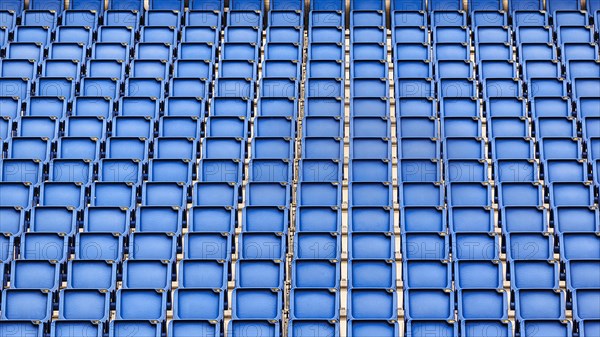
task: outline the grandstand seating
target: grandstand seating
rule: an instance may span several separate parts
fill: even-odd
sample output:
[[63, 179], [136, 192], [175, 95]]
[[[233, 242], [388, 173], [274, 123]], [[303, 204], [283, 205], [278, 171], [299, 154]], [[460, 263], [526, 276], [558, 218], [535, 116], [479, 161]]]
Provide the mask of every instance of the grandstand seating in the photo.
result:
[[34, 337], [211, 336], [247, 337], [323, 336], [600, 337], [600, 68], [598, 46], [600, 10], [599, 0], [507, 0], [429, 0], [106, 0], [0, 0], [0, 336]]

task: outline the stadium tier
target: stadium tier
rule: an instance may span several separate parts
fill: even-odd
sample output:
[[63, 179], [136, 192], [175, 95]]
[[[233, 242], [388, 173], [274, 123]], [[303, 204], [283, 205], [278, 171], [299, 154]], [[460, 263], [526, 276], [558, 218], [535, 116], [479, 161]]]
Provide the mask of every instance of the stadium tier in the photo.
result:
[[0, 0], [0, 337], [600, 337], [600, 105], [599, 0], [185, 0]]

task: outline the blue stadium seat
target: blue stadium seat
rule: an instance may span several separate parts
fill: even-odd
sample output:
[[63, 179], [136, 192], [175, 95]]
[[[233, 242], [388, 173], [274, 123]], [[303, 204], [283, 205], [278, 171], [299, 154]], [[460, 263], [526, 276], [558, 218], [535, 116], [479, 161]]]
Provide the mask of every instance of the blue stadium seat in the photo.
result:
[[393, 28], [393, 44], [402, 43], [422, 43], [427, 44], [429, 41], [428, 31], [424, 27], [416, 26], [408, 26], [404, 27], [402, 26], [398, 26]]
[[509, 261], [522, 260], [550, 260], [553, 256], [553, 252], [554, 244], [552, 236], [539, 233], [511, 233], [506, 236], [506, 244], [507, 258]]
[[[388, 260], [392, 258], [394, 249], [393, 237], [386, 233], [352, 233], [349, 237], [349, 256], [353, 259], [384, 259]], [[322, 253], [312, 257], [315, 258], [323, 258]], [[322, 247], [332, 247], [330, 246], [319, 246]]]
[[26, 159], [5, 159], [0, 162], [0, 180], [4, 182], [22, 182], [36, 185], [44, 179], [43, 163], [38, 160]]
[[251, 182], [246, 186], [248, 205], [251, 206], [271, 206], [275, 205], [280, 206], [288, 206], [290, 202], [290, 186], [286, 183], [263, 183]]
[[498, 197], [499, 203], [503, 206], [538, 206], [542, 204], [542, 186], [533, 183], [523, 182], [505, 182], [498, 186]]
[[100, 142], [93, 138], [77, 137], [62, 137], [57, 144], [57, 158], [64, 159], [81, 159], [93, 161], [97, 160], [100, 156]]
[[95, 206], [124, 207], [129, 208], [133, 207], [135, 204], [136, 191], [132, 182], [122, 183], [124, 182], [95, 182], [91, 187], [91, 192], [90, 205]]
[[20, 78], [14, 78], [4, 77], [0, 79], [0, 96], [9, 96], [18, 98], [22, 100], [28, 98], [31, 92], [31, 82], [26, 79]]
[[172, 274], [172, 264], [161, 261], [128, 260], [123, 263], [123, 289], [164, 289], [166, 290], [171, 288]]
[[47, 139], [43, 138], [16, 137], [10, 138], [7, 143], [7, 159], [31, 159], [43, 162], [50, 159], [50, 146], [51, 142]]
[[4, 220], [2, 232], [8, 234], [15, 236], [19, 236], [25, 229], [25, 212], [22, 207], [18, 207], [0, 206], [0, 215]]
[[95, 320], [103, 322], [109, 319], [109, 314], [110, 294], [95, 290], [66, 289], [60, 291], [59, 312], [59, 319], [70, 320]]
[[98, 59], [96, 60], [88, 60], [86, 67], [86, 76], [91, 77], [96, 77], [98, 78], [105, 77], [115, 78], [121, 81], [125, 79], [125, 66], [126, 66], [122, 60], [112, 60]]
[[461, 260], [455, 262], [455, 281], [458, 289], [497, 289], [502, 288], [503, 274], [503, 269], [501, 264], [497, 263], [497, 261], [475, 260]]
[[30, 233], [22, 233], [20, 249], [20, 258], [26, 260], [51, 260], [60, 263], [64, 262], [68, 258], [69, 238], [64, 235], [53, 233]]
[[144, 7], [144, 1], [140, 0], [109, 0], [108, 5], [108, 10], [124, 10], [139, 11], [143, 11]]
[[119, 97], [120, 93], [120, 80], [113, 78], [88, 78], [90, 77], [81, 79], [80, 90], [80, 96], [106, 97], [110, 99], [115, 100]]
[[245, 157], [245, 153], [246, 143], [242, 139], [236, 138], [206, 138], [202, 144], [202, 148], [203, 158], [208, 159], [236, 159], [240, 160]]
[[538, 333], [569, 337], [572, 335], [572, 324], [567, 321], [552, 320], [544, 319], [528, 319], [521, 322], [519, 327], [522, 332], [523, 330], [525, 334]]
[[62, 14], [62, 26], [85, 27], [91, 27], [95, 30], [98, 24], [98, 18], [99, 16], [97, 11], [89, 9], [67, 9]]
[[40, 206], [32, 208], [30, 215], [30, 221], [29, 226], [30, 232], [34, 232], [43, 233], [47, 232], [54, 233], [61, 233], [65, 235], [70, 236], [74, 234], [77, 224], [77, 212], [73, 208], [53, 207], [47, 207]]
[[38, 66], [36, 62], [32, 60], [14, 59], [5, 59], [0, 62], [0, 72], [3, 77], [11, 77], [16, 78], [20, 77], [30, 79], [35, 79], [37, 76], [37, 70]]
[[413, 319], [411, 320], [407, 320], [406, 324], [407, 334], [414, 336], [419, 336], [423, 337], [427, 335], [430, 331], [434, 331], [439, 332], [446, 335], [454, 335], [458, 334], [458, 323], [452, 321], [448, 322], [445, 320], [421, 319]]
[[122, 236], [114, 233], [77, 233], [75, 236], [75, 260], [96, 260], [113, 261], [118, 262], [122, 260], [123, 256], [123, 244], [124, 240]]
[[529, 60], [557, 60], [557, 53], [555, 45], [550, 45], [546, 43], [538, 43], [524, 43], [518, 46], [518, 52], [519, 60], [523, 63]]
[[[452, 292], [447, 292], [443, 290], [439, 290], [411, 289], [404, 292], [406, 312], [407, 318], [412, 319], [431, 319], [448, 320], [451, 315], [454, 304], [452, 298], [455, 294]], [[423, 303], [423, 300], [431, 305], [423, 307], [416, 303]]]
[[474, 26], [506, 26], [508, 21], [507, 15], [503, 10], [502, 3], [501, 5], [494, 8], [472, 11], [472, 20]]
[[[148, 43], [148, 42], [169, 44], [170, 45], [176, 45], [178, 40], [178, 34], [175, 27], [162, 27], [144, 26], [140, 31], [140, 42]], [[208, 41], [197, 41], [186, 39], [188, 29], [184, 30], [184, 42], [210, 42]]]
[[142, 181], [142, 164], [139, 160], [127, 159], [102, 159], [98, 166], [98, 180], [104, 182], [117, 182], [137, 184]]
[[[468, 28], [464, 27], [437, 26], [432, 29], [432, 36], [433, 40], [437, 43], [470, 43], [470, 31]], [[426, 40], [422, 42], [427, 42]]]
[[78, 183], [60, 182], [46, 182], [40, 187], [39, 202], [41, 206], [58, 206], [79, 208], [84, 206], [84, 202], [85, 190], [82, 184]]
[[534, 182], [539, 180], [539, 169], [537, 163], [522, 159], [501, 159], [494, 164], [495, 178], [497, 182]]
[[219, 233], [200, 233], [196, 232], [194, 233], [189, 233], [184, 236], [184, 255], [186, 259], [219, 260], [225, 260], [227, 261], [231, 259], [232, 244], [230, 236]]
[[[559, 267], [557, 263], [545, 261], [527, 260], [516, 260], [510, 262], [510, 274], [511, 286], [515, 289], [559, 289]], [[519, 247], [521, 250], [526, 247]]]
[[[296, 288], [291, 290], [291, 315], [292, 319], [327, 319], [332, 320], [337, 319], [339, 314], [337, 309], [339, 305], [339, 294], [336, 292], [330, 292], [326, 289], [306, 289]], [[310, 305], [316, 301], [322, 305], [316, 306]]]
[[193, 77], [198, 77], [202, 78], [211, 79], [213, 75], [212, 63], [208, 61], [204, 60], [177, 60], [174, 64], [173, 76], [178, 78]]
[[535, 135], [539, 138], [554, 137], [574, 137], [577, 135], [576, 124], [574, 120], [566, 118], [560, 117], [540, 117], [535, 120], [534, 127], [534, 131]]
[[581, 26], [562, 26], [557, 29], [557, 44], [562, 45], [565, 43], [588, 43], [593, 42], [594, 38], [594, 33], [592, 29], [587, 27]]
[[41, 260], [16, 260], [11, 262], [11, 271], [10, 276], [12, 289], [46, 289], [52, 292], [56, 291], [59, 286], [60, 275], [59, 264], [53, 262]]
[[[77, 62], [83, 62], [85, 59], [86, 50], [85, 46], [77, 43], [69, 42], [53, 42], [50, 46], [48, 53], [49, 58], [55, 60], [77, 60]], [[26, 47], [26, 45], [21, 45], [22, 47]], [[35, 59], [39, 59], [36, 56]]]
[[[40, 44], [33, 42], [12, 42], [6, 45], [6, 57], [12, 59], [31, 59], [40, 62], [43, 60], [44, 46]], [[2, 31], [0, 28], [0, 42], [3, 38], [2, 35]], [[51, 51], [50, 55], [53, 55]], [[7, 94], [3, 94], [3, 96]]]
[[135, 260], [159, 260], [174, 261], [176, 258], [176, 252], [178, 248], [177, 237], [172, 233], [155, 233], [151, 232], [143, 233], [137, 232], [130, 235], [129, 250], [129, 258]]
[[[539, 141], [539, 152], [541, 160], [556, 159], [582, 159], [583, 156], [582, 151], [582, 145], [580, 140], [574, 140], [571, 138], [544, 138]], [[594, 160], [596, 156], [596, 149], [594, 140], [593, 139], [588, 142], [590, 159]]]
[[115, 337], [120, 336], [124, 334], [131, 333], [131, 331], [134, 331], [141, 336], [146, 336], [159, 337], [162, 335], [163, 325], [151, 321], [145, 320], [138, 320], [116, 319], [110, 322], [108, 335], [111, 337]]
[[100, 289], [113, 290], [116, 286], [116, 264], [110, 262], [98, 260], [97, 261], [89, 260], [70, 260], [67, 265], [67, 287], [73, 289]]
[[203, 288], [222, 289], [227, 286], [227, 279], [228, 269], [226, 261], [212, 260], [197, 260], [185, 259], [179, 262], [178, 274], [179, 286], [181, 288]]
[[119, 117], [120, 116], [143, 117], [151, 119], [156, 119], [159, 115], [159, 103], [160, 103], [157, 99], [150, 97], [123, 97], [119, 100], [117, 109]]
[[517, 77], [517, 67], [512, 60], [485, 60], [480, 62], [479, 69], [479, 77], [484, 80], [488, 78], [513, 78]]
[[396, 272], [393, 264], [388, 261], [374, 260], [352, 260], [349, 265], [348, 269], [349, 281], [352, 286], [352, 289], [389, 288], [394, 286], [391, 281]]
[[[350, 25], [353, 27], [365, 27], [374, 25], [376, 26], [380, 26], [385, 23], [385, 17], [383, 11], [360, 10], [356, 10], [351, 13], [350, 20]], [[424, 13], [420, 13], [416, 11], [409, 12], [407, 11], [404, 19], [399, 18], [399, 11], [392, 16], [392, 20], [396, 20], [393, 22], [403, 22], [408, 25], [416, 23], [426, 24], [425, 21], [426, 19]]]
[[58, 13], [61, 13], [64, 9], [64, 3], [60, 0], [34, 0], [29, 2], [29, 10], [52, 10]]
[[600, 240], [592, 233], [564, 233], [559, 238], [561, 243], [560, 250], [560, 255], [562, 260], [565, 261], [576, 259], [592, 259], [597, 260], [599, 256], [597, 249], [600, 244]]
[[[5, 124], [9, 122], [9, 120], [13, 120], [21, 116], [22, 107], [22, 103], [20, 99], [16, 97], [5, 96], [7, 97], [0, 97], [0, 110], [1, 108], [0, 116], [5, 120]], [[0, 138], [6, 138], [5, 136], [3, 137], [0, 136]]]
[[221, 320], [223, 315], [224, 297], [223, 292], [215, 292], [211, 289], [176, 289], [173, 294], [173, 314], [175, 319], [212, 320]]
[[168, 9], [150, 9], [145, 13], [144, 20], [144, 26], [149, 27], [174, 27], [179, 29], [182, 19], [182, 15], [180, 11]]
[[[223, 12], [222, 8], [216, 10], [214, 9], [208, 9], [197, 8], [199, 9], [191, 8], [194, 6], [190, 6], [190, 9], [186, 12], [185, 17], [185, 22], [187, 26], [204, 26], [221, 27], [221, 20], [222, 20], [220, 12]], [[209, 2], [204, 2], [210, 6]]]
[[0, 206], [19, 207], [27, 208], [31, 203], [34, 195], [33, 192], [33, 185], [20, 182], [13, 183], [7, 182], [0, 182]]
[[193, 188], [193, 206], [229, 206], [233, 207], [237, 204], [238, 196], [238, 190], [231, 184], [224, 182], [197, 182]]
[[550, 203], [553, 207], [562, 206], [585, 206], [593, 204], [595, 200], [592, 192], [593, 188], [592, 186], [581, 183], [571, 182], [567, 183], [559, 182], [550, 184], [549, 183], [550, 191]]
[[148, 165], [148, 181], [157, 182], [181, 182], [188, 184], [192, 182], [192, 180], [196, 178], [195, 173], [195, 167], [193, 166], [191, 161], [183, 159], [152, 159]]
[[288, 219], [287, 221], [289, 215], [287, 209], [283, 208], [254, 206], [250, 206], [243, 210], [242, 226], [242, 230], [246, 232], [268, 232], [287, 233]]
[[[294, 61], [272, 60], [264, 60], [263, 63], [263, 72], [265, 77], [282, 77], [295, 78], [299, 77], [300, 72], [298, 62]], [[324, 67], [334, 74], [338, 74], [335, 70], [341, 67], [338, 65], [332, 69], [328, 67]], [[331, 66], [331, 62], [326, 65]]]
[[236, 220], [234, 216], [234, 210], [230, 208], [233, 204], [233, 200], [231, 205], [223, 206], [195, 206], [190, 209], [189, 214], [189, 222], [188, 227], [190, 232], [233, 232], [234, 225]]
[[67, 117], [65, 124], [65, 136], [82, 137], [95, 137], [99, 139], [103, 139], [106, 135], [107, 125], [106, 121], [103, 117], [89, 116], [84, 116], [82, 117]]
[[397, 302], [396, 293], [389, 292], [385, 289], [353, 289], [349, 291], [349, 297], [348, 304], [349, 314], [352, 319], [375, 319], [382, 320], [388, 318], [394, 320], [397, 316]]
[[[403, 268], [407, 276], [405, 279], [407, 283], [407, 289], [419, 289], [450, 288], [450, 283], [452, 279], [451, 274], [452, 265], [444, 261], [412, 259], [407, 261]], [[353, 261], [353, 268], [358, 263], [370, 263], [367, 261]]]
[[55, 32], [57, 42], [70, 43], [80, 43], [84, 45], [91, 45], [93, 38], [93, 32], [91, 28], [86, 26], [59, 26]]
[[[128, 4], [119, 4], [112, 6], [117, 8], [121, 7], [121, 9], [117, 9], [113, 8], [106, 11], [104, 17], [104, 24], [107, 26], [129, 26], [137, 28], [140, 24], [141, 19], [140, 8], [134, 9], [127, 9], [122, 7], [128, 7]], [[130, 4], [131, 7], [136, 7], [139, 5], [132, 1]], [[109, 4], [109, 7], [113, 4]], [[141, 3], [139, 6], [141, 7]]]
[[142, 186], [141, 204], [145, 206], [182, 206], [186, 204], [188, 199], [186, 187], [183, 184], [175, 183], [149, 182], [145, 182]]
[[455, 10], [449, 9], [447, 10], [436, 10], [431, 13], [431, 25], [435, 27], [440, 26], [453, 26], [455, 27], [466, 26], [467, 18], [467, 13], [462, 10]]
[[136, 221], [135, 226], [136, 232], [161, 232], [172, 233], [180, 235], [183, 227], [183, 212], [176, 207], [139, 206], [136, 211]]
[[517, 290], [515, 293], [515, 305], [517, 317], [521, 320], [539, 319], [546, 320], [559, 320], [564, 318], [566, 302], [564, 292], [556, 292], [553, 290], [541, 290], [533, 289], [531, 290]]
[[117, 319], [130, 320], [148, 320], [163, 321], [166, 315], [167, 297], [168, 294], [164, 292], [157, 292], [154, 290], [121, 289], [116, 292], [116, 315]]
[[439, 233], [407, 233], [402, 235], [403, 243], [403, 255], [412, 260], [446, 260], [449, 255], [450, 245], [448, 237]]
[[577, 289], [592, 288], [597, 288], [598, 280], [594, 276], [598, 271], [598, 265], [596, 262], [588, 260], [571, 260], [566, 262], [566, 275], [567, 287], [571, 290]]
[[135, 51], [136, 59], [141, 60], [158, 60], [160, 61], [165, 60], [169, 61], [173, 59], [173, 47], [171, 44], [167, 44], [158, 42], [138, 42], [135, 47]]
[[[297, 254], [296, 259], [337, 259], [340, 257], [341, 243], [338, 237], [333, 233], [320, 233], [317, 232], [313, 233], [295, 233], [294, 250]], [[384, 248], [383, 246], [381, 250], [386, 251], [385, 247], [390, 248], [389, 242]]]
[[447, 227], [446, 218], [446, 212], [443, 211], [434, 207], [417, 205], [418, 206], [406, 206], [401, 212], [400, 217], [404, 224], [402, 227], [402, 232], [440, 232], [445, 231]]
[[131, 97], [154, 97], [162, 100], [166, 94], [165, 91], [166, 84], [162, 78], [133, 77], [129, 77], [125, 82], [125, 90], [124, 95]]
[[516, 41], [518, 44], [529, 43], [549, 43], [553, 41], [552, 36], [552, 31], [549, 27], [539, 26], [521, 26], [516, 28]]
[[[85, 232], [105, 232], [118, 233], [124, 235], [128, 234], [130, 225], [131, 213], [128, 209], [124, 209], [119, 207], [107, 206], [96, 206], [97, 202], [91, 202], [91, 207], [86, 208], [83, 215], [83, 227]], [[91, 187], [93, 191], [97, 185], [102, 183], [96, 183], [96, 185]]]
[[59, 134], [58, 130], [60, 120], [51, 116], [50, 117], [44, 116], [24, 116], [19, 119], [17, 126], [16, 135], [20, 137], [41, 137], [51, 139], [55, 139]]
[[458, 309], [459, 317], [464, 320], [476, 319], [497, 320], [504, 320], [508, 315], [508, 294], [503, 291], [498, 291], [495, 289], [486, 290], [480, 289], [462, 289], [458, 291]]
[[184, 1], [180, 0], [150, 0], [149, 5], [149, 9], [155, 10], [159, 9], [168, 10], [177, 10], [181, 12], [185, 11], [184, 10]]
[[179, 159], [192, 160], [199, 157], [200, 152], [198, 148], [198, 144], [193, 140], [188, 138], [178, 137], [165, 138], [161, 137], [162, 138], [156, 138], [154, 144], [154, 158], [161, 159]]
[[17, 320], [26, 321], [24, 320], [46, 322], [50, 320], [52, 311], [52, 294], [41, 290], [13, 289], [7, 289], [2, 292], [2, 319], [6, 321], [11, 320]]
[[500, 256], [500, 238], [492, 233], [455, 233], [452, 238], [452, 248], [455, 260], [498, 260]]
[[[62, 8], [58, 11], [50, 9], [31, 9], [33, 5], [30, 5], [30, 9], [23, 12], [21, 20], [21, 24], [24, 26], [47, 26], [53, 28], [55, 28], [57, 24], [57, 19], [60, 13], [62, 13]], [[44, 3], [50, 3], [51, 7], [51, 1], [47, 1]], [[60, 1], [60, 5], [63, 5], [62, 1]]]

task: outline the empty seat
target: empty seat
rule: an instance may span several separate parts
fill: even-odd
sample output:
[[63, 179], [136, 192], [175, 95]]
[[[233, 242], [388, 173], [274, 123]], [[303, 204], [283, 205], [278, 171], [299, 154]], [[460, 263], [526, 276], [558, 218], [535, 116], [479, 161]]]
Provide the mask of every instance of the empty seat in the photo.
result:
[[43, 206], [56, 206], [80, 208], [84, 206], [84, 202], [85, 190], [81, 183], [57, 182], [45, 182], [40, 188], [39, 203]]
[[455, 263], [456, 281], [458, 289], [496, 289], [502, 286], [503, 272], [502, 266], [495, 261], [477, 260], [461, 260], [456, 262]]
[[222, 206], [224, 207], [229, 206], [233, 207], [237, 204], [238, 194], [237, 189], [231, 184], [224, 182], [197, 182], [193, 188], [193, 206]]
[[240, 251], [240, 258], [245, 259], [266, 260], [282, 259], [286, 245], [281, 236], [276, 233], [244, 233], [240, 234], [238, 243]]
[[90, 204], [93, 206], [127, 207], [128, 208], [134, 207], [135, 203], [136, 192], [132, 182], [97, 182], [92, 185]]
[[161, 27], [159, 26], [174, 27], [179, 28], [181, 21], [181, 12], [177, 10], [165, 9], [151, 9], [146, 12], [146, 14], [144, 18], [145, 26], [154, 26]]
[[175, 183], [151, 182], [147, 182], [142, 185], [142, 193], [141, 204], [147, 206], [184, 206], [187, 202], [187, 190], [183, 184]]
[[31, 83], [27, 79], [19, 78], [12, 78], [0, 78], [0, 96], [10, 96], [18, 98], [24, 100], [30, 95], [31, 91]]
[[178, 274], [179, 286], [181, 288], [204, 288], [221, 289], [226, 286], [227, 274], [228, 270], [226, 262], [215, 260], [194, 260], [186, 259], [179, 262]]
[[592, 233], [565, 233], [560, 236], [561, 247], [560, 245], [560, 253], [561, 259], [565, 261], [575, 259], [598, 259], [600, 254], [598, 254], [598, 248], [600, 244], [600, 240]]
[[25, 320], [45, 322], [49, 321], [51, 317], [52, 295], [50, 292], [45, 292], [40, 290], [12, 289], [8, 289], [2, 292], [2, 320]]
[[465, 11], [448, 9], [449, 10], [437, 10], [431, 13], [431, 21], [432, 26], [454, 26], [456, 27], [465, 26], [467, 21], [467, 14]]
[[[115, 7], [122, 7], [119, 9], [111, 8], [109, 3], [109, 10], [105, 11], [104, 22], [105, 26], [126, 26], [139, 27], [141, 18], [140, 9], [128, 9], [122, 8], [128, 6], [125, 4], [121, 4]], [[135, 7], [138, 5], [134, 3], [130, 3], [131, 7]], [[142, 7], [141, 3], [139, 6]]]
[[567, 43], [562, 44], [562, 58], [567, 61], [572, 60], [585, 60], [594, 59], [598, 53], [596, 45], [588, 43]]
[[593, 37], [594, 33], [592, 29], [584, 26], [562, 26], [557, 29], [557, 42], [561, 45], [565, 43], [586, 43], [593, 42]]
[[[446, 292], [443, 290], [436, 290], [412, 289], [410, 290], [406, 290], [404, 294], [405, 299], [404, 301], [408, 317], [411, 319], [432, 319], [447, 320], [450, 316], [452, 312], [453, 302], [452, 300], [453, 292]], [[425, 301], [431, 305], [426, 306], [422, 306], [418, 304]]]
[[210, 289], [177, 289], [173, 294], [173, 302], [174, 312], [173, 314], [175, 319], [184, 319], [205, 320], [203, 319], [217, 320], [221, 319], [223, 314], [224, 296], [223, 292], [215, 292]]
[[109, 294], [96, 290], [83, 290], [67, 289], [61, 291], [59, 305], [59, 319], [88, 320], [106, 321], [109, 317]]
[[44, 176], [44, 172], [42, 168], [42, 164], [39, 160], [25, 159], [5, 159], [0, 162], [0, 181], [7, 182], [20, 182], [32, 184], [36, 184], [42, 181]]
[[175, 207], [141, 206], [137, 208], [136, 217], [136, 224], [135, 226], [136, 232], [160, 232], [173, 233], [179, 235], [181, 232], [183, 225], [183, 213]]
[[79, 289], [102, 289], [111, 290], [115, 288], [116, 284], [116, 264], [110, 262], [98, 260], [97, 261], [87, 260], [72, 260], [68, 262], [67, 271], [67, 282], [68, 288]]
[[[189, 232], [233, 232], [234, 224], [234, 211], [228, 206], [195, 206], [189, 210]], [[281, 211], [279, 212], [283, 213], [285, 212]]]
[[37, 97], [31, 97], [27, 100], [25, 114], [27, 116], [40, 116], [53, 117], [57, 119], [62, 120], [66, 117], [67, 105], [67, 98], [60, 96], [39, 96]]
[[[513, 289], [558, 289], [559, 285], [559, 266], [555, 263], [546, 261], [526, 260], [510, 261], [510, 277]], [[522, 247], [518, 248], [519, 249], [528, 248]]]
[[123, 264], [123, 287], [129, 289], [170, 289], [172, 277], [172, 264], [161, 261], [127, 260]]
[[51, 33], [49, 27], [39, 26], [16, 26], [13, 33], [14, 34], [13, 39], [14, 42], [20, 42], [37, 43], [42, 46], [46, 46], [50, 43], [50, 39]]
[[[215, 51], [212, 42], [186, 42], [184, 43], [180, 43], [177, 56], [181, 59], [194, 59], [198, 60], [213, 59]], [[148, 49], [157, 49], [155, 48], [150, 48], [154, 46], [159, 47], [161, 46], [158, 44], [147, 44]], [[146, 58], [157, 58], [152, 56], [152, 52], [150, 50]], [[138, 55], [140, 55], [140, 49], [138, 46]], [[225, 53], [226, 49], [224, 45], [223, 53]], [[171, 51], [171, 56], [172, 52], [169, 47], [167, 51]], [[141, 47], [141, 43], [137, 45]], [[242, 58], [247, 59], [247, 56]]]
[[68, 241], [68, 237], [63, 235], [52, 233], [24, 233], [21, 238], [20, 257], [25, 260], [45, 260], [63, 262], [68, 258], [68, 250], [69, 246]]
[[264, 183], [250, 182], [247, 188], [249, 206], [269, 206], [276, 205], [287, 206], [290, 202], [290, 186], [286, 183]]
[[563, 292], [556, 292], [552, 290], [519, 290], [515, 292], [516, 298], [516, 315], [521, 319], [561, 319], [564, 317], [565, 305], [565, 297]]
[[31, 159], [41, 161], [49, 160], [50, 150], [50, 143], [48, 139], [42, 138], [15, 137], [8, 140], [7, 158], [18, 159]]
[[123, 237], [115, 233], [78, 233], [75, 237], [75, 259], [82, 260], [93, 260], [120, 261], [123, 257]]
[[[33, 42], [12, 42], [6, 45], [6, 54], [7, 58], [16, 59], [31, 59], [41, 63], [43, 59], [42, 53], [43, 55], [44, 46], [40, 44]], [[0, 29], [0, 43], [3, 43], [3, 39], [7, 39], [8, 34], [6, 33], [3, 38], [3, 29]], [[53, 55], [52, 53], [49, 55]]]
[[[55, 42], [50, 45], [48, 54], [50, 59], [57, 60], [76, 60], [79, 62], [83, 62], [85, 59], [85, 54], [84, 56], [86, 50], [85, 46], [77, 43], [69, 42]], [[24, 45], [21, 47], [25, 47]]]
[[29, 227], [31, 232], [37, 232], [44, 233], [42, 232], [61, 233], [70, 237], [75, 232], [76, 224], [76, 213], [74, 209], [59, 207], [45, 207], [39, 206], [32, 209], [30, 217], [30, 222]]
[[47, 289], [50, 291], [56, 291], [59, 286], [59, 268], [59, 264], [53, 262], [40, 260], [16, 260], [11, 262], [11, 271], [10, 275], [11, 279], [11, 288], [16, 289]]
[[[130, 210], [121, 208], [118, 206], [97, 206], [92, 202], [90, 207], [85, 209], [83, 217], [83, 227], [85, 232], [104, 232], [119, 233], [126, 236], [129, 232], [131, 218]], [[93, 185], [92, 190], [95, 188]]]
[[508, 314], [508, 294], [505, 292], [495, 290], [470, 289], [468, 290], [458, 290], [458, 310], [459, 316], [463, 319], [505, 319]]
[[155, 320], [160, 321], [164, 320], [166, 315], [167, 293], [163, 292], [157, 292], [153, 290], [121, 289], [117, 291], [116, 297], [117, 301], [116, 308], [116, 313], [117, 319], [136, 320]]
[[510, 261], [517, 260], [548, 260], [552, 258], [553, 254], [553, 243], [552, 236], [536, 233], [512, 233], [507, 236], [507, 240], [506, 244], [507, 248], [507, 257]]
[[137, 232], [130, 235], [129, 248], [130, 246], [129, 257], [130, 259], [139, 260], [162, 260], [173, 261], [176, 257], [176, 252], [178, 247], [177, 242], [177, 237], [172, 233], [167, 233]]
[[226, 233], [200, 233], [196, 232], [186, 234], [184, 238], [184, 251], [183, 253], [186, 259], [230, 260], [231, 256], [231, 237]]

